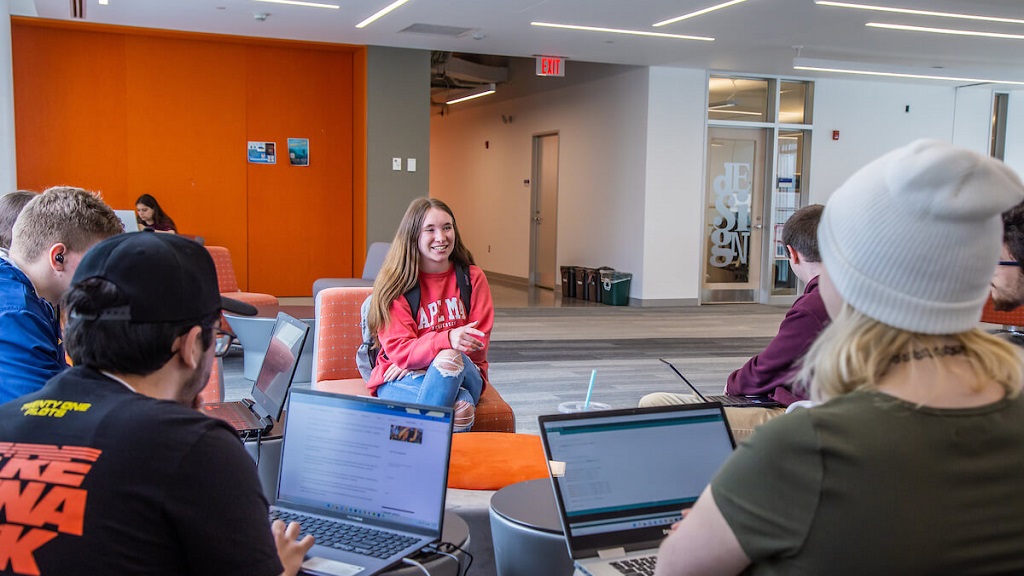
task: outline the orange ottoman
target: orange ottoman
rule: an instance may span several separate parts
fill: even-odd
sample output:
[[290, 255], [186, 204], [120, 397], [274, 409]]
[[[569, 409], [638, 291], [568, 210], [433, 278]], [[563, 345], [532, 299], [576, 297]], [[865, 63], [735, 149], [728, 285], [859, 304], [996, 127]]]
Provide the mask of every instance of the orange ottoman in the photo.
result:
[[448, 488], [479, 490], [497, 490], [508, 485], [528, 480], [548, 478], [547, 466], [539, 436], [500, 432], [475, 432], [453, 434], [448, 480]]

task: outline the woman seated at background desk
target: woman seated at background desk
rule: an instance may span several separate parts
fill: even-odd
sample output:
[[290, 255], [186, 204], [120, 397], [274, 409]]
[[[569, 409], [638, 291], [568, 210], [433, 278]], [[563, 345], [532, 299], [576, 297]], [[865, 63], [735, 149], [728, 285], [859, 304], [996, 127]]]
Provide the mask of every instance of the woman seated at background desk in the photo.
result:
[[136, 207], [137, 221], [140, 231], [148, 229], [158, 232], [173, 233], [177, 233], [177, 229], [173, 220], [161, 207], [155, 197], [149, 194], [143, 194], [136, 200]]
[[817, 233], [823, 265], [819, 290], [832, 322], [808, 352], [799, 380], [810, 383], [811, 398], [825, 403], [776, 418], [761, 427], [740, 446], [660, 549], [656, 572], [659, 576], [701, 574], [794, 574], [861, 575], [1024, 574], [1024, 413], [1024, 362], [1019, 348], [977, 328], [1001, 249], [1002, 213], [1024, 199], [1024, 188], [1016, 174], [997, 160], [927, 139], [891, 152], [855, 173], [827, 202]]

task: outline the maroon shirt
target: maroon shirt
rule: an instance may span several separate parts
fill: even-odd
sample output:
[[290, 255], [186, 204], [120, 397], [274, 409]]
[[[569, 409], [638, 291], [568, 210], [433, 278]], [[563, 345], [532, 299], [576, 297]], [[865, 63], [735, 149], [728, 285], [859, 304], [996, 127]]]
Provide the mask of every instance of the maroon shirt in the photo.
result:
[[807, 398], [806, 390], [793, 390], [792, 378], [797, 368], [797, 363], [806, 353], [819, 334], [828, 324], [830, 320], [818, 290], [818, 276], [809, 281], [804, 292], [794, 303], [781, 323], [778, 333], [763, 351], [749, 360], [744, 366], [729, 375], [725, 393], [733, 395], [768, 395], [785, 406]]

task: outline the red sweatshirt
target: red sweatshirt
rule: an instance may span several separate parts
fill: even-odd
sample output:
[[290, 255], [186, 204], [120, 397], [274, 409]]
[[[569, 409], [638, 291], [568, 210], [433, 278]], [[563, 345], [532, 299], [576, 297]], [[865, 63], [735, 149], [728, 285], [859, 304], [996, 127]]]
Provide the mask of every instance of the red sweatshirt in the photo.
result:
[[468, 354], [480, 371], [486, 387], [487, 379], [487, 352], [493, 321], [493, 303], [488, 283], [482, 270], [476, 266], [470, 266], [471, 298], [471, 309], [467, 312], [460, 295], [453, 265], [447, 272], [433, 274], [421, 272], [419, 276], [420, 292], [420, 307], [415, 318], [410, 314], [410, 306], [404, 297], [399, 297], [389, 306], [390, 321], [377, 332], [382, 352], [379, 356], [366, 387], [372, 391], [383, 383], [383, 375], [389, 366], [396, 364], [406, 369], [420, 370], [427, 368], [440, 351], [451, 348], [448, 331], [477, 320], [477, 329], [485, 333], [481, 350]]

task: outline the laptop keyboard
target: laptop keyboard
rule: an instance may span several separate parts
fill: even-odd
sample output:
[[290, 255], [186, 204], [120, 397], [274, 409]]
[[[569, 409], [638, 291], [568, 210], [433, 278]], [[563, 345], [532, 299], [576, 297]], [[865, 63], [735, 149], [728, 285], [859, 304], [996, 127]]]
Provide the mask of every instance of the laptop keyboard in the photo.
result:
[[649, 576], [653, 576], [655, 567], [656, 556], [647, 556], [611, 562], [608, 564], [623, 574], [629, 576], [637, 576], [642, 575]]
[[208, 412], [209, 415], [223, 420], [227, 422], [237, 430], [241, 431], [259, 428], [252, 423], [254, 416], [250, 410], [238, 404], [229, 403], [216, 405], [214, 409]]
[[288, 511], [272, 510], [270, 514], [271, 521], [279, 519], [285, 522], [300, 522], [303, 534], [312, 534], [315, 538], [316, 544], [381, 559], [388, 558], [416, 542], [416, 538], [404, 535], [314, 516], [310, 516]]
[[725, 406], [733, 406], [740, 405], [749, 407], [750, 406], [756, 406], [760, 404], [765, 404], [768, 406], [775, 406], [776, 404], [772, 401], [766, 399], [766, 400], [759, 402], [751, 400], [753, 399], [741, 396], [719, 395], [706, 395], [706, 399], [710, 402], [718, 402]]

